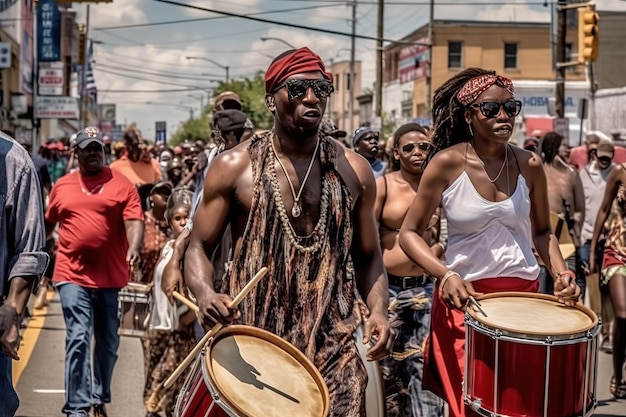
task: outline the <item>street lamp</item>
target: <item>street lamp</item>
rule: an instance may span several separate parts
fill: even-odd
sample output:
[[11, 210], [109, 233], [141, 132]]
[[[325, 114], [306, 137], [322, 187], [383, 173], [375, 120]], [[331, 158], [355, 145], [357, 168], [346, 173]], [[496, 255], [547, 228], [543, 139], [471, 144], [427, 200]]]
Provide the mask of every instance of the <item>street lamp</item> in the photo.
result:
[[274, 40], [282, 43], [289, 47], [291, 49], [297, 49], [297, 48], [288, 42], [280, 38], [274, 37], [261, 37], [260, 40], [264, 42], [270, 40]]
[[188, 96], [196, 99], [200, 100], [200, 113], [202, 114], [204, 110], [204, 96], [203, 94], [197, 95], [192, 94], [188, 94]]
[[190, 56], [186, 56], [186, 59], [189, 60], [193, 59], [202, 60], [209, 62], [215, 65], [224, 69], [225, 71], [225, 78], [227, 84], [229, 81], [229, 66], [226, 65], [226, 66], [219, 63], [208, 58], [202, 57]]

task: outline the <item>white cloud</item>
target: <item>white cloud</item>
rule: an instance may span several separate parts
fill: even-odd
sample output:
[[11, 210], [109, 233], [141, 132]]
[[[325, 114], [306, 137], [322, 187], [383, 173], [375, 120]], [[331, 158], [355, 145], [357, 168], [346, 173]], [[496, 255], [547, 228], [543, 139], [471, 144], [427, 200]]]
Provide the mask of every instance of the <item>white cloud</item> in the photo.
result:
[[542, 9], [531, 9], [527, 1], [523, 0], [507, 1], [507, 4], [493, 6], [494, 0], [483, 0], [487, 4], [483, 7], [477, 4], [476, 0], [470, 5], [465, 5], [461, 4], [452, 6], [444, 6], [436, 7], [435, 12], [435, 19], [468, 20], [492, 21], [505, 22], [509, 21], [526, 22], [548, 22], [550, 19], [550, 8], [546, 7]]

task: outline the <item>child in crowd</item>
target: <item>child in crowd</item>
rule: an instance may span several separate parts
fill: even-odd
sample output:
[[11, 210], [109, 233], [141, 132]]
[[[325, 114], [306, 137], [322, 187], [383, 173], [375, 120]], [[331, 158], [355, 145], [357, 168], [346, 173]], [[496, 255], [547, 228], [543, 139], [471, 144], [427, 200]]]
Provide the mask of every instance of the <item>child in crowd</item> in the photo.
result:
[[171, 258], [179, 242], [183, 244], [189, 237], [190, 230], [185, 227], [189, 219], [192, 203], [193, 194], [189, 190], [179, 189], [173, 191], [167, 202], [166, 217], [168, 223], [172, 230], [173, 239], [167, 242], [163, 249], [154, 274], [152, 308], [150, 328], [153, 334], [150, 352], [150, 360], [153, 364], [151, 375], [146, 376], [146, 391], [143, 396], [146, 400], [147, 417], [157, 417], [159, 411], [165, 411], [166, 416], [173, 416], [176, 396], [185, 380], [185, 376], [181, 375], [173, 386], [165, 392], [161, 392], [161, 385], [171, 374], [193, 348], [195, 344], [192, 327], [196, 313], [177, 303], [171, 304], [161, 288], [161, 283], [165, 267]]

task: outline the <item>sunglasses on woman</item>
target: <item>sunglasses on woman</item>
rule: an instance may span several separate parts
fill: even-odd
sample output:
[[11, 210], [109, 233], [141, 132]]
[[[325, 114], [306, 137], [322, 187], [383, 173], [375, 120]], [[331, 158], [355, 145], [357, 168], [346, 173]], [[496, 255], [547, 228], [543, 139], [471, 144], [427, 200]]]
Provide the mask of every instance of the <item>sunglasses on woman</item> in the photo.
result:
[[321, 99], [329, 97], [334, 91], [334, 85], [329, 80], [323, 79], [314, 80], [308, 79], [293, 79], [282, 83], [273, 90], [272, 94], [276, 93], [279, 90], [284, 87], [287, 87], [288, 97], [291, 100], [296, 99], [304, 96], [309, 88], [313, 88], [313, 92], [317, 98]]
[[407, 154], [413, 152], [414, 148], [417, 146], [419, 150], [426, 152], [430, 151], [433, 147], [433, 145], [429, 142], [418, 142], [416, 143], [412, 142], [404, 145], [401, 148], [402, 151]]
[[473, 104], [468, 107], [475, 108], [479, 108], [482, 114], [487, 118], [496, 118], [500, 112], [500, 109], [503, 108], [507, 116], [512, 117], [516, 116], [520, 113], [522, 105], [521, 101], [517, 100], [508, 100], [504, 102], [486, 101], [479, 103]]

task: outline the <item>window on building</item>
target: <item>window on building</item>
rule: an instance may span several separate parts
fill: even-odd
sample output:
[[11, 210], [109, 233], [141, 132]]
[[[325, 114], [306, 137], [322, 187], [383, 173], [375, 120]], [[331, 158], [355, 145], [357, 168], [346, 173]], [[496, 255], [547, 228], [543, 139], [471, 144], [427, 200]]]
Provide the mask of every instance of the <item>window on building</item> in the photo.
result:
[[351, 82], [350, 75], [352, 75], [348, 72], [347, 74], [346, 72], [346, 90], [348, 90], [349, 91], [351, 87]]
[[448, 41], [448, 68], [462, 68], [462, 49], [463, 43], [460, 41]]
[[518, 43], [504, 43], [504, 69], [518, 69]]
[[571, 62], [573, 59], [572, 54], [573, 56], [573, 46], [571, 42], [565, 44], [565, 61], [567, 62]]
[[341, 80], [340, 74], [335, 74], [334, 78], [335, 82], [335, 88], [338, 92], [340, 89], [340, 78]]

